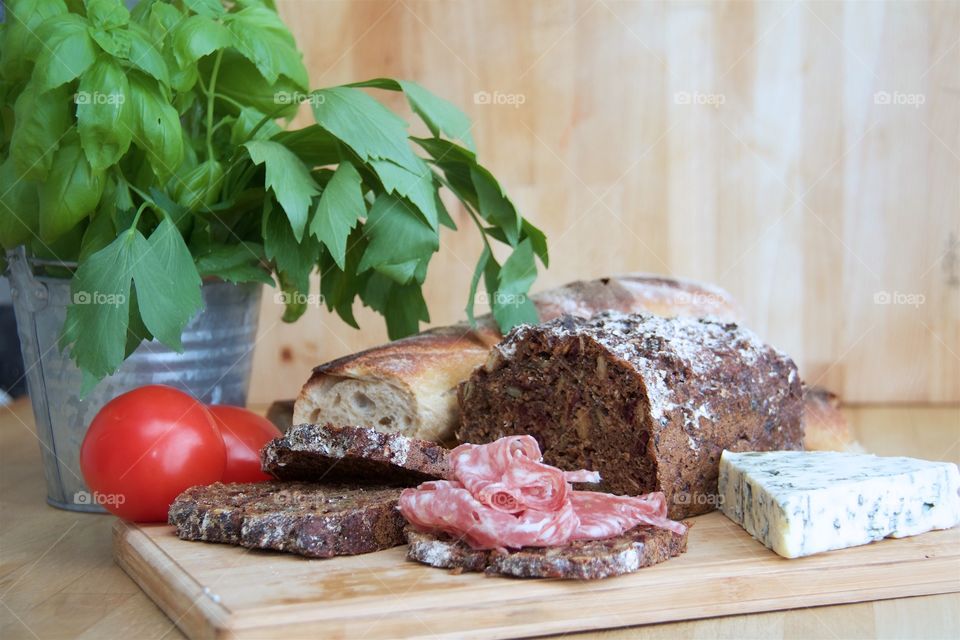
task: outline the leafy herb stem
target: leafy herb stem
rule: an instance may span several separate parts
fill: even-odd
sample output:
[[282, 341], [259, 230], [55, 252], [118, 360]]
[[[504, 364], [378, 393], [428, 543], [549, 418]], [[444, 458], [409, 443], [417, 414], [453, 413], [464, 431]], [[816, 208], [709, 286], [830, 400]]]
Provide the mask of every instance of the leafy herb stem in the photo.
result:
[[138, 224], [141, 216], [143, 212], [150, 204], [149, 202], [143, 202], [138, 209], [135, 214], [134, 219], [130, 227], [127, 231], [128, 235], [128, 241], [132, 241], [132, 239], [137, 229]]
[[216, 54], [210, 78], [210, 82], [207, 94], [207, 103], [206, 126], [207, 130], [206, 143], [209, 159], [214, 159], [212, 141], [213, 129], [214, 107], [217, 79], [223, 55], [223, 49], [219, 49]]

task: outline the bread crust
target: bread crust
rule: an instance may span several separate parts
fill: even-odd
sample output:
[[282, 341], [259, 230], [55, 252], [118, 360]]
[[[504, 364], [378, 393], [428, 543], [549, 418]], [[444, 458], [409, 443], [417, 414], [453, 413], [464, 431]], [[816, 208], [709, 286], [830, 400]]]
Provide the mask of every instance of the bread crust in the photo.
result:
[[717, 507], [717, 479], [721, 451], [802, 449], [802, 386], [793, 361], [735, 324], [706, 319], [668, 318], [639, 314], [601, 313], [590, 319], [567, 316], [541, 325], [516, 327], [461, 387], [460, 396], [463, 419], [458, 435], [462, 441], [480, 444], [508, 435], [529, 434], [538, 439], [546, 463], [569, 469], [585, 468], [601, 472], [600, 490], [633, 496], [662, 490], [667, 498], [670, 518], [677, 519], [708, 512]]
[[407, 437], [396, 433], [386, 434], [367, 427], [301, 424], [290, 428], [283, 437], [272, 440], [261, 451], [262, 470], [278, 479], [320, 482], [346, 482], [365, 485], [415, 486], [424, 481], [443, 478], [447, 475], [449, 451], [435, 443]]
[[[459, 420], [456, 390], [459, 383], [468, 378], [473, 369], [485, 361], [490, 349], [503, 338], [490, 315], [479, 317], [475, 329], [464, 323], [438, 328], [337, 359], [316, 367], [296, 400], [293, 423], [331, 422], [341, 424], [358, 424], [427, 440], [450, 443]], [[741, 315], [731, 295], [718, 288], [686, 280], [647, 274], [632, 274], [617, 277], [575, 282], [531, 296], [543, 322], [567, 313], [589, 316], [608, 309], [630, 313], [644, 311], [661, 315], [710, 316], [733, 321]]]
[[171, 506], [168, 519], [181, 539], [233, 544], [251, 548], [276, 550], [317, 558], [368, 553], [403, 544], [405, 523], [397, 508], [400, 488], [358, 487], [350, 485], [322, 485], [294, 482], [265, 482], [261, 483], [219, 484], [190, 488], [179, 496]]
[[[464, 543], [442, 534], [437, 535], [418, 532], [410, 527], [405, 531], [408, 543], [408, 558], [434, 567], [526, 578], [542, 578], [592, 580], [627, 574], [677, 556], [686, 551], [688, 532], [676, 534], [668, 530], [645, 526], [639, 526], [619, 536], [597, 541], [575, 541], [560, 547], [535, 548], [531, 547], [515, 550], [474, 550]], [[692, 522], [686, 522], [689, 531]]]

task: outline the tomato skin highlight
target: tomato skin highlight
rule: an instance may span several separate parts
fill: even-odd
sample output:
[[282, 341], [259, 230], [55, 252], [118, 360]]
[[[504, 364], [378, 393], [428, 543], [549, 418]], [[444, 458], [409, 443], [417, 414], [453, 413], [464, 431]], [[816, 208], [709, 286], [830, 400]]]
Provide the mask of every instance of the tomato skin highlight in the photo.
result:
[[191, 486], [211, 484], [221, 479], [226, 467], [226, 448], [214, 418], [204, 405], [182, 391], [163, 385], [148, 385], [120, 395], [105, 405], [91, 423], [81, 447], [80, 466], [94, 501], [121, 518], [138, 522], [166, 522], [169, 506], [180, 493]]
[[261, 470], [259, 451], [271, 439], [282, 437], [282, 433], [275, 425], [264, 417], [241, 407], [222, 405], [209, 405], [208, 410], [214, 418], [220, 430], [226, 449], [226, 468], [222, 478], [222, 482], [257, 482], [275, 479]]

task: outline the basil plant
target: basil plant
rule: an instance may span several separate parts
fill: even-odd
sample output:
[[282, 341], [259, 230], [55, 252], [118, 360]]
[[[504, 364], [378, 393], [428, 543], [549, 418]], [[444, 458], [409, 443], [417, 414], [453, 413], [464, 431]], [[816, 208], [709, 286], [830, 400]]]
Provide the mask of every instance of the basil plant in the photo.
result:
[[[355, 328], [355, 299], [383, 315], [391, 339], [414, 333], [430, 318], [422, 293], [431, 257], [439, 249], [441, 227], [457, 228], [439, 195], [445, 188], [459, 201], [484, 243], [466, 299], [469, 319], [481, 278], [501, 329], [536, 320], [536, 311], [526, 294], [537, 273], [536, 261], [548, 264], [544, 233], [522, 218], [493, 175], [478, 162], [466, 115], [414, 82], [383, 78], [311, 91], [301, 54], [271, 0], [142, 0], [130, 11], [121, 0], [6, 0], [5, 22], [0, 27], [0, 242], [5, 250], [24, 244], [31, 255], [70, 264], [49, 274], [70, 278], [73, 292], [93, 292], [115, 304], [71, 304], [60, 340], [91, 384], [113, 372], [143, 340], [156, 339], [179, 350], [182, 328], [202, 307], [200, 287], [204, 279], [271, 284], [284, 292], [286, 322], [303, 315], [313, 272], [317, 272], [325, 306]], [[401, 92], [430, 135], [411, 137], [407, 122], [375, 99], [373, 90]], [[282, 126], [306, 102], [315, 123], [295, 130]], [[502, 244], [502, 264], [493, 255], [496, 244]]]

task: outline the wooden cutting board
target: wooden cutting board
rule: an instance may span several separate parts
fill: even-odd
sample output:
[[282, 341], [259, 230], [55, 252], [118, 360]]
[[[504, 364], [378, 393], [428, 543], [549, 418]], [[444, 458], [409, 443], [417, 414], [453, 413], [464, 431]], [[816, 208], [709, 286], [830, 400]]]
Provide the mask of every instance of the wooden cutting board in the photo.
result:
[[686, 555], [631, 575], [592, 582], [511, 579], [464, 573], [460, 575], [406, 561], [404, 547], [367, 555], [319, 560], [216, 544], [180, 541], [166, 525], [138, 526], [118, 521], [115, 527], [114, 559], [190, 638], [279, 638], [291, 635], [331, 638], [435, 637], [501, 638], [606, 628], [716, 616], [960, 591], [960, 528], [792, 560], [777, 557], [716, 511], [695, 519]]

